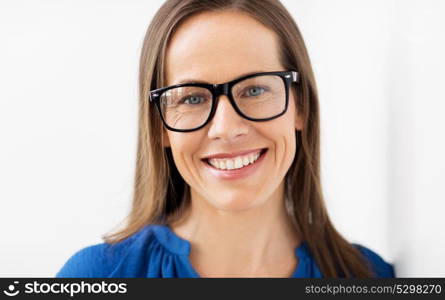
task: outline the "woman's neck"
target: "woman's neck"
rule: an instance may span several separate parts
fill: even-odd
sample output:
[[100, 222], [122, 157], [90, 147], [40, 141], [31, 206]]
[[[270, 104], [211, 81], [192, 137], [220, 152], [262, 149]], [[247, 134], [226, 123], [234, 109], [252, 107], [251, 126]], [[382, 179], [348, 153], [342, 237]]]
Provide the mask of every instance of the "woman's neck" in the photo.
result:
[[286, 208], [282, 193], [276, 193], [268, 199], [263, 204], [247, 210], [232, 211], [228, 210], [218, 210], [212, 207], [207, 201], [193, 194], [192, 201], [186, 219], [169, 225], [177, 235], [191, 243], [190, 260], [196, 271], [203, 277], [289, 277], [296, 266], [295, 248], [300, 244], [301, 240]]

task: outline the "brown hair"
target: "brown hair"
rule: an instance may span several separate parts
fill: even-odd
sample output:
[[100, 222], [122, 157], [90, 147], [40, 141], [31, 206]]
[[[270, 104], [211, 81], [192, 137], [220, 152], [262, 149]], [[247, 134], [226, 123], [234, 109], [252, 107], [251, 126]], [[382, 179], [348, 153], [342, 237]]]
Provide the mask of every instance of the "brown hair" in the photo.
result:
[[102, 237], [106, 242], [112, 244], [123, 240], [135, 233], [145, 225], [159, 223], [169, 224], [180, 217], [186, 206], [190, 205], [190, 190], [176, 168], [170, 148], [162, 147], [162, 123], [154, 108], [148, 101], [148, 91], [165, 85], [165, 55], [169, 40], [176, 28], [187, 18], [199, 12], [225, 10], [230, 9], [245, 13], [259, 21], [278, 35], [280, 43], [280, 58], [283, 66], [289, 70], [297, 70], [301, 79], [296, 89], [296, 106], [303, 118], [303, 130], [296, 130], [296, 153], [294, 160], [285, 177], [286, 184], [285, 199], [290, 199], [291, 211], [301, 237], [306, 241], [310, 251], [324, 277], [371, 277], [375, 275], [361, 253], [341, 236], [334, 227], [328, 216], [322, 193], [320, 175], [320, 150], [319, 107], [315, 81], [308, 54], [303, 39], [295, 22], [284, 6], [277, 0], [167, 0], [155, 15], [147, 30], [140, 59], [139, 80], [139, 124], [134, 194], [132, 208], [122, 229]]

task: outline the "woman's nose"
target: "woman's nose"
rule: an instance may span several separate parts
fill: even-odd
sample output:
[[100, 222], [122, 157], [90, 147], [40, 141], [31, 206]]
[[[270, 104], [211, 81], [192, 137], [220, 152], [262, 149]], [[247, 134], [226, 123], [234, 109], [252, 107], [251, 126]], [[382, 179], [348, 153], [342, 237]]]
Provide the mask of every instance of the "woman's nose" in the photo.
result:
[[226, 95], [221, 95], [219, 99], [215, 113], [210, 123], [208, 134], [209, 138], [214, 139], [220, 139], [230, 141], [240, 136], [248, 134], [248, 123], [249, 121], [240, 116], [235, 110], [230, 101]]

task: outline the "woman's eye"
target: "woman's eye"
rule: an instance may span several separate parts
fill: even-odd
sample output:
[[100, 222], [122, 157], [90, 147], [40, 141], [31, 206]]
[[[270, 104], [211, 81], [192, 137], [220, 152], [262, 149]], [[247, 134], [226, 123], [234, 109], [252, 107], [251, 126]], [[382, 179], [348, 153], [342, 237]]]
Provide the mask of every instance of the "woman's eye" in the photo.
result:
[[257, 96], [262, 94], [265, 90], [264, 88], [260, 87], [252, 87], [247, 89], [247, 96]]
[[184, 101], [185, 104], [199, 104], [203, 102], [204, 102], [205, 99], [203, 97], [199, 96], [193, 96], [186, 98]]

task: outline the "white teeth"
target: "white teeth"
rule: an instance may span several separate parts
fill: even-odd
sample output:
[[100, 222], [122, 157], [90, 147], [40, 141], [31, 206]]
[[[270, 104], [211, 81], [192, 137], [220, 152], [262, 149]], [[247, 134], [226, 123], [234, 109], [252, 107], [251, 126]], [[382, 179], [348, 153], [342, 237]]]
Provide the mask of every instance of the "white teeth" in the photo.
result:
[[226, 160], [226, 168], [229, 169], [233, 169], [234, 167], [234, 161], [232, 160]]
[[254, 154], [250, 154], [243, 156], [239, 156], [234, 158], [228, 159], [210, 159], [208, 160], [210, 164], [216, 168], [224, 170], [226, 169], [230, 170], [234, 169], [238, 169], [253, 163], [259, 158], [260, 154], [259, 150], [258, 152]]
[[239, 168], [243, 167], [243, 161], [241, 157], [237, 157], [235, 160], [234, 168], [238, 169]]

